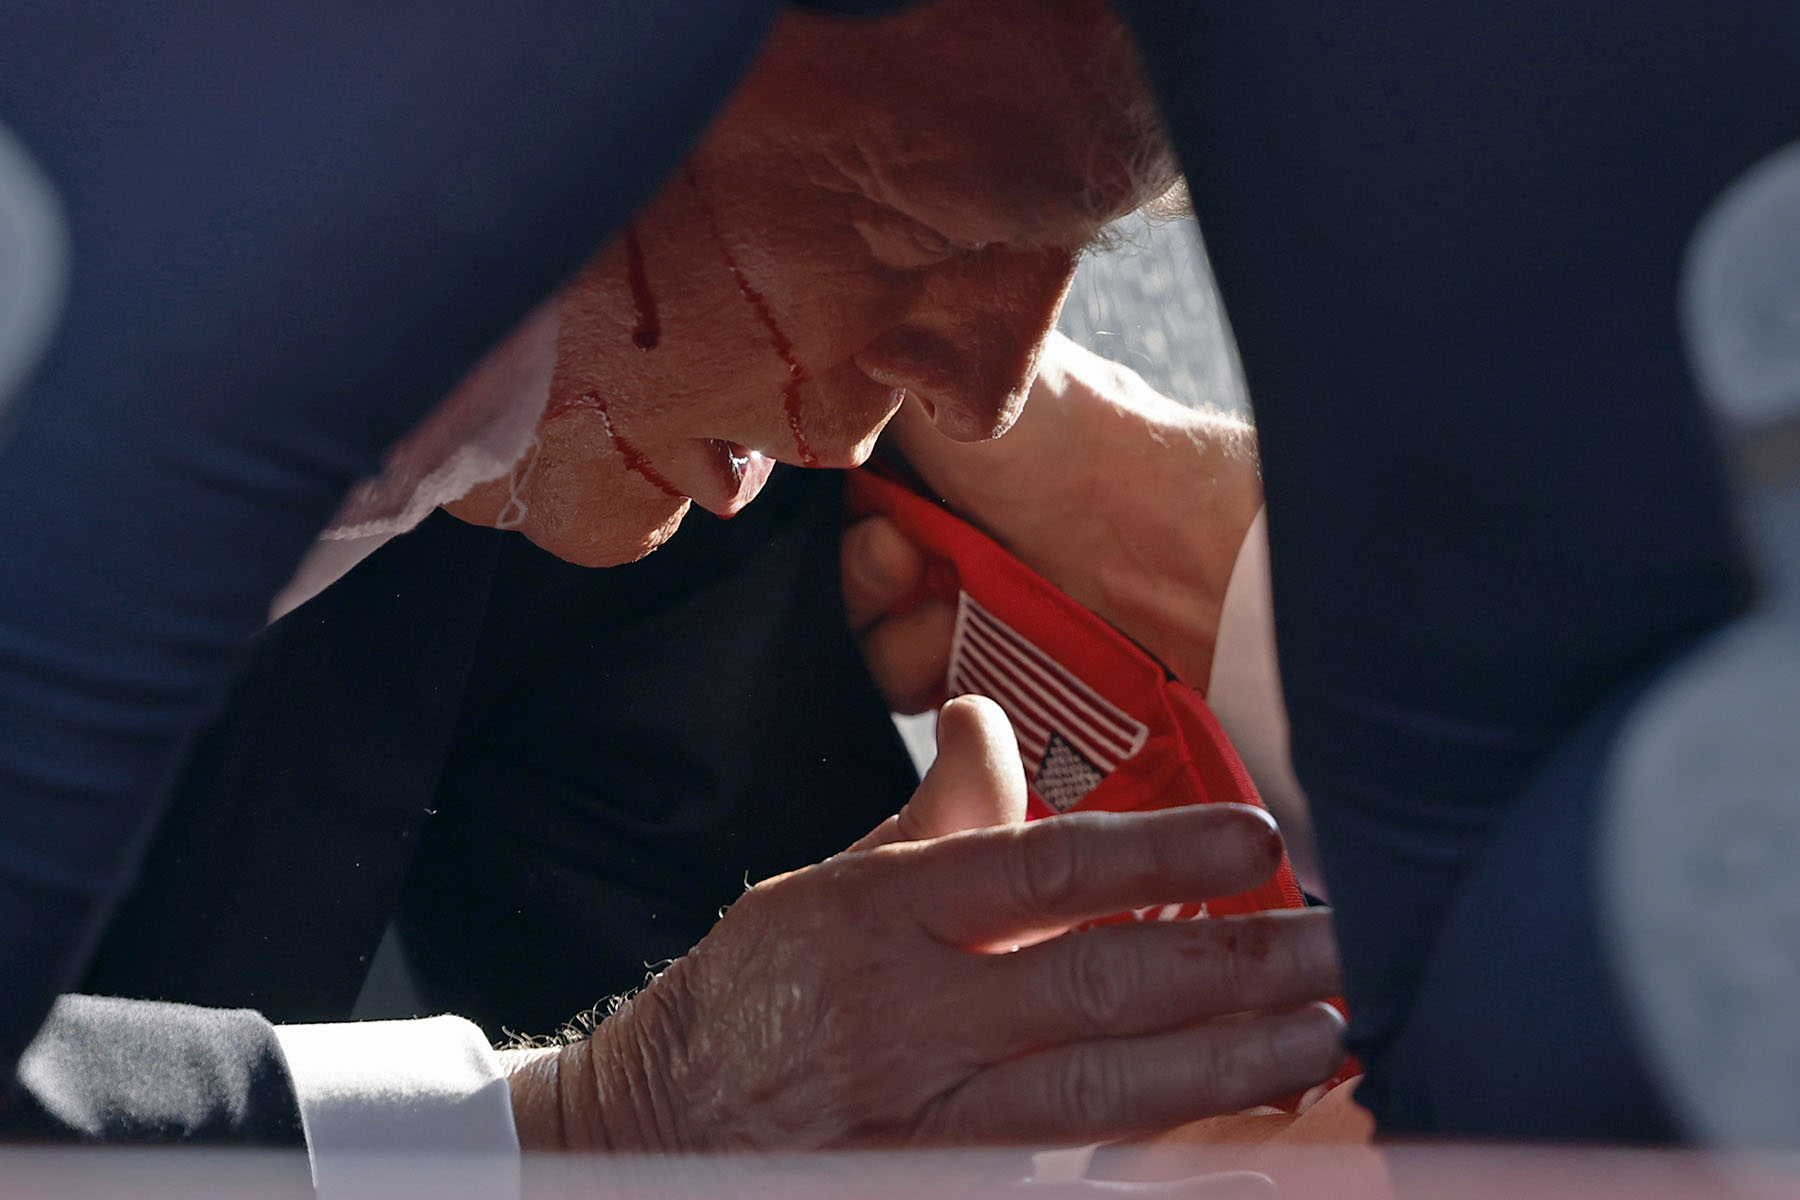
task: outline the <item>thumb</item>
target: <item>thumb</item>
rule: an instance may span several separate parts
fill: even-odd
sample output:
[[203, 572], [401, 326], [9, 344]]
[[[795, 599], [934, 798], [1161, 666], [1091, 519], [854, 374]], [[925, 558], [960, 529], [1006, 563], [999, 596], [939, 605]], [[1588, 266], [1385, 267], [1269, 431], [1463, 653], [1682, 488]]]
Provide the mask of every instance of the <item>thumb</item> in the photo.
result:
[[1026, 789], [1023, 768], [1012, 726], [999, 706], [985, 697], [969, 695], [950, 700], [939, 710], [937, 730], [938, 752], [936, 759], [904, 808], [850, 848], [859, 851], [894, 842], [920, 840], [988, 826], [1024, 823], [1026, 806]]

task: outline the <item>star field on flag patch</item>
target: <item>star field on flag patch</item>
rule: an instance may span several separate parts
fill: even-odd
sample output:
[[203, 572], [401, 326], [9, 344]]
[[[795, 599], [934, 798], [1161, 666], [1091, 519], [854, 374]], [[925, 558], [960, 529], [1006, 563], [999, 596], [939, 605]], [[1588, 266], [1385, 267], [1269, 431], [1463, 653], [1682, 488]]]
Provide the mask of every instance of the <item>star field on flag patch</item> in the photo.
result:
[[1091, 764], [1060, 735], [1052, 732], [1033, 783], [1040, 796], [1057, 812], [1066, 812], [1080, 802], [1104, 777], [1104, 773]]
[[1060, 813], [1076, 805], [1116, 767], [1144, 747], [1149, 729], [1108, 701], [1029, 640], [962, 591], [959, 602], [948, 680], [950, 696], [973, 693], [991, 697], [1007, 714], [1016, 733], [1028, 784], [1038, 797]]

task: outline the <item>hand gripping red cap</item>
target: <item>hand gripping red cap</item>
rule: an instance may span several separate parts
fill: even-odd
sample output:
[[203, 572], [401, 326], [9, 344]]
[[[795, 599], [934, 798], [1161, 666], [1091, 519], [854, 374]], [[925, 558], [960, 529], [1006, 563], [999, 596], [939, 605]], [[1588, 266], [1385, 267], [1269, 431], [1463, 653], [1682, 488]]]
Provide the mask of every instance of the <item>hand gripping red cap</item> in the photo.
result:
[[[1009, 716], [1017, 737], [1029, 787], [1029, 816], [1039, 817], [1077, 810], [1146, 811], [1194, 803], [1232, 802], [1263, 807], [1251, 778], [1205, 701], [1135, 643], [1016, 559], [999, 544], [933, 501], [868, 468], [849, 474], [849, 503], [853, 515], [886, 514], [917, 545], [940, 562], [928, 573], [926, 591], [956, 605], [957, 617], [945, 698], [974, 692], [995, 700]], [[1133, 914], [1141, 919], [1225, 915], [1304, 907], [1305, 902], [1285, 856], [1274, 877], [1249, 893]]]

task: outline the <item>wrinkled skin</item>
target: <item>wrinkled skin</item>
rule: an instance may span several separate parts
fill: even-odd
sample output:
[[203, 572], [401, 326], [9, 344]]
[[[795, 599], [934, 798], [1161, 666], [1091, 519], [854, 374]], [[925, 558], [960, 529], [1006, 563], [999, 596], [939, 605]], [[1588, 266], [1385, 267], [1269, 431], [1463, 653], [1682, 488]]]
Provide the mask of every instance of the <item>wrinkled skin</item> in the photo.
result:
[[[755, 493], [707, 481], [720, 447], [831, 467], [861, 462], [882, 426], [907, 403], [936, 438], [971, 442], [1004, 433], [1020, 413], [1077, 254], [1103, 223], [1163, 189], [1173, 177], [1104, 6], [1089, 0], [947, 0], [874, 25], [790, 17], [742, 95], [635, 225], [645, 281], [656, 298], [661, 333], [654, 350], [635, 344], [642, 317], [623, 247], [607, 251], [565, 293], [553, 391], [530, 472], [474, 493], [452, 511], [491, 524], [511, 499], [525, 504], [522, 532], [563, 558], [598, 566], [653, 550], [695, 499], [729, 515]], [[1318, 912], [1108, 927], [1062, 936], [1072, 924], [1124, 909], [1241, 893], [1275, 869], [1280, 844], [1266, 815], [1231, 805], [1025, 824], [1017, 746], [996, 707], [968, 697], [941, 714], [939, 762], [904, 811], [846, 854], [750, 888], [700, 944], [579, 1044], [507, 1056], [515, 1114], [526, 1149], [701, 1150], [1083, 1141], [1158, 1127], [1284, 1095], [1328, 1078], [1340, 1060], [1341, 1020], [1319, 1001], [1339, 988], [1328, 914]]]
[[[923, 409], [908, 404], [888, 433], [929, 488], [1035, 570], [1134, 639], [1191, 686], [1206, 690], [1224, 596], [1246, 532], [1261, 506], [1261, 483], [1253, 430], [1229, 415], [1189, 409], [1155, 391], [1134, 373], [1053, 333], [1046, 344], [1028, 406], [1007, 437], [983, 443], [954, 443], [937, 435]], [[927, 562], [891, 521], [875, 516], [847, 529], [842, 550], [842, 583], [849, 620], [882, 693], [895, 712], [921, 712], [942, 694], [955, 616], [953, 606], [934, 598], [916, 604]], [[1078, 457], [1060, 452], [1072, 444], [1084, 448]]]
[[1267, 877], [1280, 847], [1266, 814], [1225, 804], [1141, 814], [1083, 814], [1022, 826], [1023, 781], [1006, 719], [991, 702], [966, 696], [943, 710], [938, 764], [904, 811], [848, 853], [753, 887], [694, 950], [657, 979], [583, 1044], [514, 1058], [515, 1108], [526, 1148], [637, 1150], [810, 1149], [903, 1145], [1080, 1141], [1149, 1130], [1267, 1100], [1321, 1082], [1341, 1061], [1341, 1019], [1320, 1000], [1339, 986], [1328, 914], [1316, 910], [1188, 922], [1128, 923], [1054, 937], [1074, 922], [1126, 908], [1238, 893]]
[[[568, 561], [605, 566], [641, 557], [672, 533], [692, 500], [727, 516], [755, 496], [753, 484], [726, 491], [709, 482], [722, 445], [791, 463], [843, 468], [861, 462], [906, 395], [915, 398], [940, 434], [955, 440], [988, 439], [1008, 428], [1025, 402], [1042, 339], [1053, 325], [1077, 257], [1101, 225], [1168, 187], [1175, 177], [1126, 46], [1096, 3], [933, 4], [877, 24], [792, 15], [779, 26], [762, 64], [690, 158], [634, 222], [645, 287], [654, 300], [661, 337], [648, 351], [634, 341], [643, 320], [624, 238], [608, 248], [564, 291], [552, 395], [529, 472], [515, 471], [525, 535]], [[492, 525], [516, 494], [513, 481], [499, 480], [448, 507], [466, 520]]]

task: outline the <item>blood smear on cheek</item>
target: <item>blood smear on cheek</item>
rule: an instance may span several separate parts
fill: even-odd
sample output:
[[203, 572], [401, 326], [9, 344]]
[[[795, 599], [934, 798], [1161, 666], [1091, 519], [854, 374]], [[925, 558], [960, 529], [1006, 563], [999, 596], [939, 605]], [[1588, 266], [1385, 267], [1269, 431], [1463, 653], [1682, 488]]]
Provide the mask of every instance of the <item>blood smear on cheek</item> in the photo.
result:
[[549, 421], [576, 411], [591, 411], [597, 413], [614, 447], [626, 469], [638, 475], [672, 498], [684, 501], [688, 498], [659, 473], [644, 453], [617, 431], [605, 401], [597, 393], [585, 392], [572, 396], [553, 396], [546, 408], [544, 420]]
[[629, 226], [624, 235], [627, 276], [638, 318], [632, 341], [642, 350], [651, 350], [659, 347], [661, 334], [658, 308], [646, 274], [642, 249], [635, 226]]
[[748, 279], [725, 240], [709, 196], [691, 165], [686, 172], [688, 182], [698, 198], [711, 230], [717, 248], [740, 293], [752, 309], [770, 337], [773, 350], [787, 368], [789, 378], [784, 390], [784, 409], [802, 466], [816, 467], [819, 461], [806, 436], [803, 425], [801, 390], [811, 379], [810, 373], [798, 359], [791, 341], [777, 323], [765, 297]]

